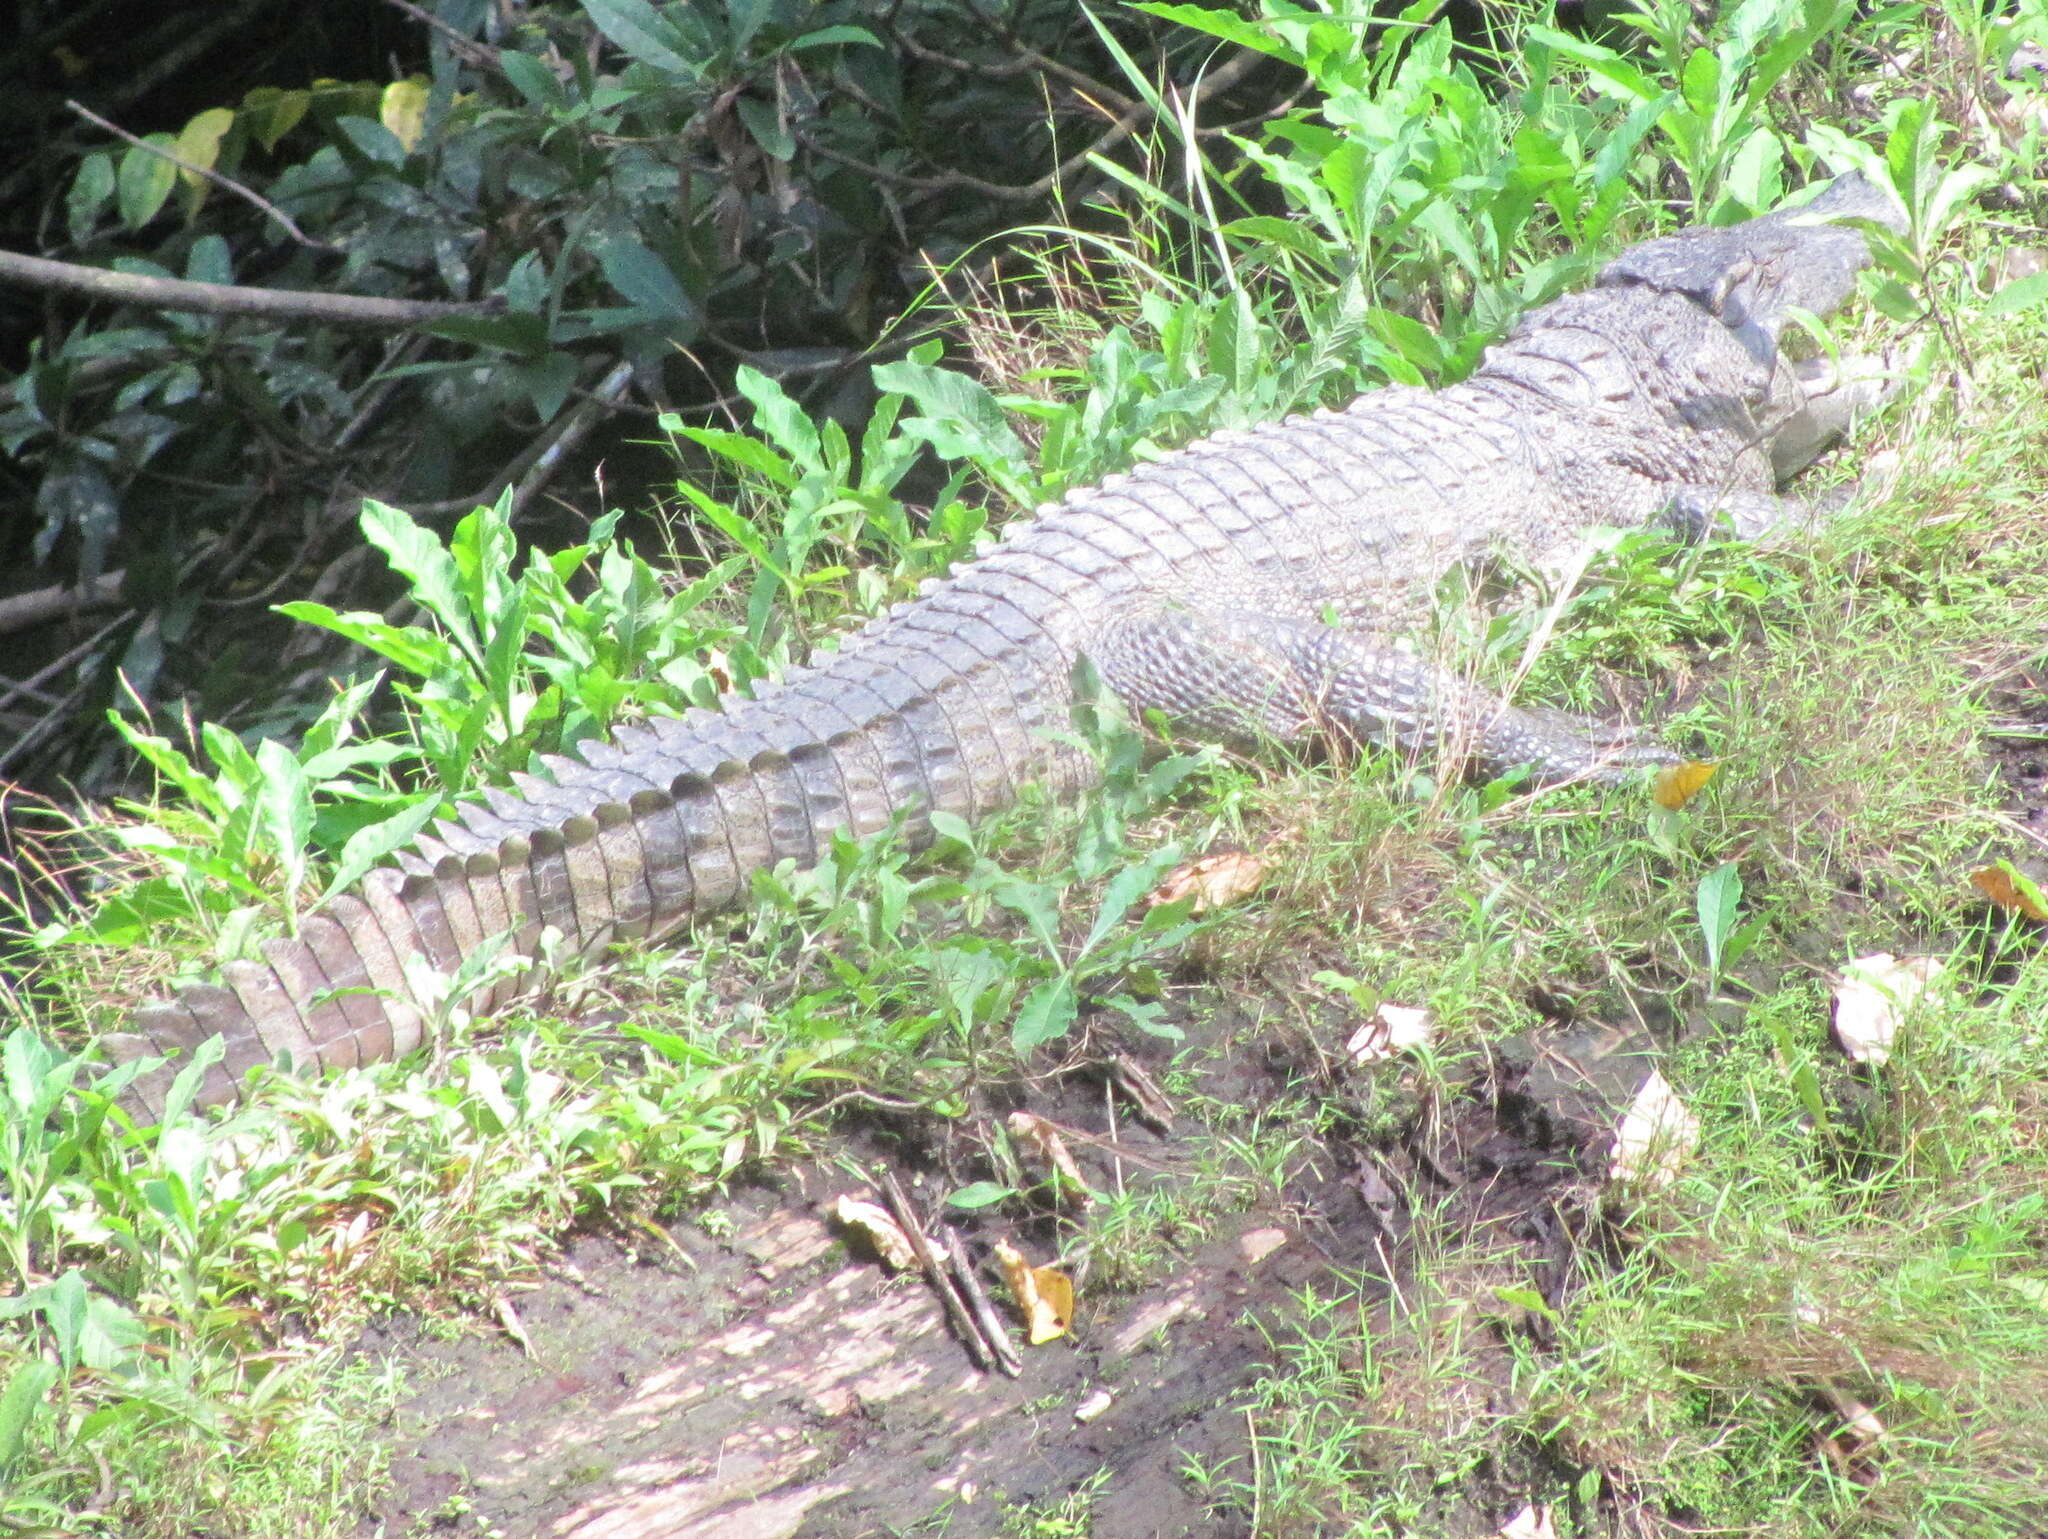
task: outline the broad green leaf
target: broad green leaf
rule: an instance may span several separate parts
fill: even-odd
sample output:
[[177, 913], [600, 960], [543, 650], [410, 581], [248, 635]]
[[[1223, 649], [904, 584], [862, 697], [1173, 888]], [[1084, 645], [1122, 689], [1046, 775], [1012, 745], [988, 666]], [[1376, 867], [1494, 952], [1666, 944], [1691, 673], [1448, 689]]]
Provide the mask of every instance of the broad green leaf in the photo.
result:
[[1041, 884], [1003, 874], [991, 884], [990, 891], [996, 901], [1023, 918], [1048, 956], [1057, 958], [1059, 954], [1059, 894], [1057, 890]]
[[[510, 622], [522, 589], [512, 575], [518, 545], [510, 523], [510, 492], [508, 488], [491, 507], [478, 507], [459, 521], [447, 548], [462, 587], [465, 612], [487, 637], [494, 636]], [[518, 607], [523, 629], [523, 604]]]
[[1923, 313], [1922, 306], [1909, 288], [1898, 280], [1887, 278], [1875, 285], [1871, 292], [1871, 302], [1881, 313], [1894, 320], [1910, 323], [1919, 320]]
[[577, 382], [578, 368], [575, 356], [567, 351], [554, 351], [537, 361], [510, 366], [508, 376], [524, 390], [538, 418], [549, 423], [562, 408]]
[[2005, 315], [2032, 308], [2048, 300], [2048, 272], [2037, 272], [2014, 280], [1995, 291], [1985, 306], [1987, 315]]
[[1091, 952], [1164, 877], [1180, 860], [1181, 852], [1178, 845], [1165, 845], [1156, 850], [1141, 863], [1121, 870], [1106, 886], [1099, 910], [1081, 949], [1082, 955]]
[[291, 751], [275, 739], [266, 739], [257, 746], [255, 757], [261, 777], [259, 797], [260, 814], [273, 855], [285, 877], [284, 906], [293, 910], [305, 878], [314, 817], [311, 789], [300, 762]]
[[947, 1197], [948, 1206], [958, 1209], [971, 1211], [989, 1207], [1006, 1200], [1016, 1193], [1017, 1188], [990, 1181], [977, 1181], [958, 1189]]
[[274, 606], [274, 612], [326, 629], [368, 648], [423, 680], [442, 677], [463, 667], [461, 654], [447, 641], [425, 628], [392, 626], [371, 612], [338, 613], [325, 605], [309, 601], [296, 601]]
[[767, 572], [786, 583], [791, 580], [760, 528], [730, 506], [715, 500], [691, 483], [679, 482], [676, 489], [716, 528], [742, 550], [757, 570]]
[[90, 235], [102, 211], [114, 197], [116, 188], [115, 160], [111, 152], [100, 152], [84, 157], [66, 197], [66, 228], [74, 243], [83, 243]]
[[973, 830], [966, 820], [957, 814], [941, 810], [933, 810], [927, 819], [934, 834], [941, 838], [953, 841], [971, 849], [974, 844]]
[[969, 459], [1016, 501], [1028, 505], [1036, 500], [1032, 457], [1011, 427], [1000, 404], [986, 386], [968, 376], [911, 359], [874, 366], [873, 376], [878, 389], [899, 392], [916, 403], [922, 414], [904, 422], [904, 430], [924, 438], [943, 459]]
[[1721, 970], [1724, 944], [1733, 932], [1744, 889], [1738, 868], [1733, 862], [1724, 862], [1700, 880], [1696, 896], [1696, 908], [1705, 946], [1710, 974], [1717, 979]]
[[334, 771], [314, 768], [315, 763], [344, 744], [353, 733], [356, 720], [383, 678], [381, 673], [372, 678], [358, 681], [339, 690], [323, 709], [320, 715], [304, 732], [298, 753], [310, 777], [321, 778]]
[[1546, 26], [1536, 25], [1528, 28], [1524, 35], [1527, 41], [1544, 45], [1582, 64], [1628, 99], [1638, 103], [1648, 103], [1662, 94], [1646, 75], [1617, 52], [1601, 44], [1582, 39]]
[[243, 115], [252, 135], [268, 152], [303, 119], [310, 106], [311, 92], [301, 89], [290, 90], [264, 86], [251, 89], [243, 98]]
[[786, 489], [794, 486], [799, 479], [786, 460], [769, 446], [750, 436], [725, 430], [684, 426], [678, 418], [664, 418], [664, 429], [692, 441], [734, 463], [754, 472], [775, 486]]
[[1712, 51], [1703, 47], [1694, 49], [1685, 64], [1681, 78], [1681, 89], [1687, 105], [1702, 118], [1711, 116], [1719, 104], [1723, 76], [1721, 62]]
[[131, 747], [196, 805], [217, 816], [225, 812], [225, 806], [212, 780], [200, 772], [189, 759], [166, 739], [145, 733], [130, 724], [116, 710], [107, 712], [109, 722]]
[[190, 281], [228, 284], [233, 282], [232, 256], [227, 242], [218, 234], [210, 234], [201, 237], [193, 242], [186, 261], [185, 276]]
[[497, 57], [498, 66], [508, 80], [532, 106], [558, 111], [568, 103], [561, 83], [551, 69], [539, 58], [508, 46], [500, 50]]
[[648, 247], [626, 239], [614, 239], [599, 247], [598, 258], [609, 283], [637, 309], [668, 319], [693, 319], [697, 309], [669, 266]]
[[1131, 7], [1252, 50], [1301, 65], [1304, 56], [1269, 28], [1225, 10], [1197, 4], [1168, 3], [1164, 0], [1145, 0]]
[[1031, 992], [1020, 1009], [1012, 1029], [1012, 1046], [1019, 1053], [1028, 1052], [1040, 1045], [1063, 1036], [1072, 1026], [1078, 1014], [1078, 1002], [1072, 979], [1063, 976], [1042, 983]]
[[83, 1063], [54, 1049], [29, 1028], [18, 1028], [7, 1041], [7, 1067], [9, 1102], [29, 1127], [38, 1127], [69, 1094]]
[[78, 1341], [79, 1359], [87, 1368], [103, 1372], [120, 1369], [134, 1360], [138, 1349], [146, 1341], [148, 1333], [141, 1319], [126, 1305], [117, 1299], [98, 1292], [89, 1293]]
[[[177, 169], [170, 160], [137, 145], [122, 156], [117, 176], [117, 202], [122, 222], [130, 231], [139, 230], [155, 218], [177, 183]], [[175, 145], [172, 136], [164, 132], [146, 136], [144, 143], [169, 150]]]
[[[468, 315], [445, 316], [425, 324], [420, 329], [431, 334], [472, 345], [493, 347], [527, 358], [547, 357], [550, 339], [546, 319], [540, 314], [516, 309], [504, 314], [492, 316]], [[398, 370], [392, 370], [385, 377], [398, 376]]]
[[820, 460], [820, 442], [817, 429], [800, 405], [791, 398], [778, 381], [747, 364], [741, 364], [735, 372], [735, 387], [754, 405], [756, 425], [766, 437], [803, 467], [816, 467]]
[[412, 598], [431, 613], [472, 658], [478, 654], [477, 637], [464, 598], [456, 563], [440, 541], [401, 510], [367, 498], [359, 522], [366, 538], [384, 552], [391, 566], [412, 585]]
[[395, 169], [403, 165], [407, 151], [399, 140], [380, 120], [346, 113], [335, 120], [335, 127], [360, 154], [378, 165]]
[[885, 45], [867, 28], [846, 24], [838, 24], [817, 29], [803, 34], [785, 45], [785, 51], [790, 52], [813, 48], [840, 45], [859, 45], [882, 49]]
[[38, 1357], [31, 1357], [19, 1364], [10, 1378], [4, 1393], [0, 1393], [0, 1475], [4, 1473], [20, 1456], [24, 1449], [28, 1427], [59, 1375], [58, 1367]]
[[584, 7], [601, 32], [628, 55], [661, 71], [693, 80], [701, 76], [701, 62], [688, 57], [693, 42], [646, 0], [581, 0]]
[[759, 98], [742, 95], [734, 100], [735, 110], [751, 136], [763, 151], [777, 161], [788, 162], [794, 157], [796, 146], [794, 135], [782, 122], [774, 105]]
[[84, 1335], [87, 1315], [87, 1290], [82, 1272], [74, 1267], [36, 1291], [40, 1296], [42, 1312], [50, 1328], [61, 1361], [67, 1373], [79, 1366], [81, 1341]]
[[1325, 266], [1330, 262], [1333, 248], [1328, 240], [1294, 220], [1261, 215], [1231, 221], [1221, 226], [1221, 233], [1238, 238], [1258, 240], [1284, 249]]
[[721, 1067], [721, 1060], [684, 1036], [626, 1021], [616, 1028], [624, 1035], [648, 1046], [672, 1063], [686, 1067], [697, 1066], [712, 1068]]

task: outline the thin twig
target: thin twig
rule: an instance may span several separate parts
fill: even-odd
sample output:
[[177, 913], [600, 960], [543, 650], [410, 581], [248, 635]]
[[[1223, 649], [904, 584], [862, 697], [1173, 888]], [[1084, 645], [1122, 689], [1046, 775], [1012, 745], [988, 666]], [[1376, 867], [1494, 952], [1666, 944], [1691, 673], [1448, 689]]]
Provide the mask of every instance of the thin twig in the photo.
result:
[[422, 9], [408, 0], [386, 0], [392, 6], [431, 29], [441, 34], [452, 50], [469, 65], [501, 73], [496, 50], [469, 37], [447, 21]]
[[280, 224], [295, 241], [313, 250], [329, 253], [341, 253], [343, 248], [307, 236], [291, 218], [271, 202], [244, 185], [211, 169], [186, 160], [175, 153], [129, 132], [73, 100], [67, 99], [65, 105], [70, 111], [137, 148], [167, 161], [183, 170], [206, 179], [248, 202]]

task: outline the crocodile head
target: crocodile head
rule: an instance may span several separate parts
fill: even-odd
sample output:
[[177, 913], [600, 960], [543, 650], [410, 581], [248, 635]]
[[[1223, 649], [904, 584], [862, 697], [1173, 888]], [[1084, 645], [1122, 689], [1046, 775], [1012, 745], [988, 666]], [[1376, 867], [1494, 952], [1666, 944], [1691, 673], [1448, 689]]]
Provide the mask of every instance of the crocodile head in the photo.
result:
[[1846, 300], [1870, 255], [1864, 232], [1843, 221], [1864, 221], [1901, 233], [1907, 222], [1891, 195], [1855, 172], [1838, 177], [1810, 202], [1735, 226], [1688, 229], [1638, 245], [1607, 265], [1597, 279], [1601, 288], [1645, 287], [1686, 296], [1719, 318], [1761, 365], [1776, 366], [1780, 333], [1793, 311], [1827, 314]]

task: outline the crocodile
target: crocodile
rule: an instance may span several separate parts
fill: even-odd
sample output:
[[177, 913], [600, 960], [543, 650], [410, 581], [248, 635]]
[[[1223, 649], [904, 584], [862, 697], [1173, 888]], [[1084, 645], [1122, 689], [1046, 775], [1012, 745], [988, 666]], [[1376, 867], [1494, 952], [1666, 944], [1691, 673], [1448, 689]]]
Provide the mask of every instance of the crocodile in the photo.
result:
[[[1674, 756], [1659, 743], [1585, 719], [1508, 704], [1408, 647], [1451, 569], [1507, 558], [1529, 570], [1562, 564], [1591, 528], [1666, 524], [1688, 538], [1724, 525], [1746, 537], [1811, 516], [1777, 488], [1839, 433], [1852, 395], [1786, 358], [1780, 336], [1795, 313], [1825, 313], [1846, 299], [1870, 253], [1859, 222], [1902, 227], [1890, 197], [1851, 174], [1800, 207], [1723, 227], [1691, 227], [1632, 247], [1603, 267], [1593, 286], [1529, 312], [1463, 382], [1437, 391], [1396, 385], [1263, 427], [1217, 433], [1043, 508], [978, 556], [775, 683], [551, 757], [422, 833], [399, 857], [218, 975], [141, 1006], [102, 1045], [115, 1062], [162, 1055], [123, 1095], [138, 1115], [160, 1116], [173, 1071], [207, 1037], [223, 1040], [196, 1099], [229, 1101], [257, 1064], [339, 1068], [409, 1053], [428, 1030], [430, 976], [493, 944], [527, 957], [547, 925], [585, 954], [742, 902], [758, 869], [817, 860], [837, 832], [928, 841], [933, 810], [975, 820], [1013, 803], [1027, 782], [1068, 793], [1087, 781], [1091, 764], [1065, 733], [1081, 661], [1133, 712], [1159, 711], [1194, 733], [1294, 742], [1331, 734], [1529, 770], [1541, 781], [1621, 777]], [[499, 979], [471, 1003], [493, 1009], [513, 985]]]

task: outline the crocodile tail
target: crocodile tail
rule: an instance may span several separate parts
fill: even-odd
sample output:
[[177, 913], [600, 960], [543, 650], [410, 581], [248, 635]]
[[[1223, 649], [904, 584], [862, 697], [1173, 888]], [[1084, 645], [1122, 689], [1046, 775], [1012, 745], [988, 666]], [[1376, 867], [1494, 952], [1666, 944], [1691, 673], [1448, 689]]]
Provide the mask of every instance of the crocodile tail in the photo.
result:
[[[219, 982], [189, 984], [136, 1010], [124, 1029], [101, 1038], [114, 1062], [158, 1054], [170, 1061], [132, 1082], [126, 1100], [138, 1117], [159, 1120], [173, 1077], [206, 1037], [220, 1037], [223, 1047], [194, 1100], [201, 1106], [236, 1100], [249, 1068], [263, 1063], [314, 1072], [400, 1057], [421, 1045], [434, 1010], [420, 995], [495, 937], [504, 936], [510, 952], [529, 957], [544, 925], [558, 929], [572, 949], [594, 954], [611, 941], [671, 928], [689, 915], [731, 905], [753, 871], [786, 855], [808, 864], [830, 836], [804, 818], [789, 755], [761, 754], [751, 764], [725, 760], [707, 774], [684, 770], [617, 796], [608, 793], [620, 776], [564, 757], [551, 761], [558, 779], [518, 776], [516, 793], [497, 792], [416, 840], [396, 869], [381, 869], [300, 919], [297, 936], [263, 942], [260, 959], [224, 963]], [[463, 1002], [489, 1011], [520, 984], [517, 975], [502, 975]]]
[[459, 961], [449, 903], [437, 878], [379, 869], [357, 887], [302, 918], [297, 936], [264, 941], [261, 961], [237, 959], [222, 966], [220, 983], [191, 983], [134, 1011], [125, 1030], [102, 1036], [102, 1047], [116, 1063], [155, 1053], [172, 1061], [133, 1080], [124, 1095], [131, 1111], [154, 1122], [160, 1118], [172, 1077], [204, 1039], [220, 1037], [224, 1052], [208, 1069], [197, 1098], [201, 1105], [233, 1100], [247, 1070], [260, 1063], [283, 1063], [303, 1068], [346, 1065], [407, 1052], [420, 1043], [425, 1018], [414, 999], [404, 958], [421, 954], [446, 967]]
[[[236, 1100], [250, 1067], [281, 1063], [303, 1070], [350, 1067], [406, 1054], [421, 1044], [434, 1010], [418, 991], [501, 934], [514, 954], [530, 956], [544, 925], [557, 929], [572, 949], [592, 955], [614, 940], [662, 934], [693, 915], [735, 905], [749, 890], [752, 874], [787, 859], [812, 865], [841, 829], [861, 836], [897, 823], [911, 844], [925, 841], [932, 807], [975, 818], [1009, 803], [1034, 751], [1025, 738], [1057, 698], [1039, 685], [1016, 637], [998, 638], [972, 667], [951, 665], [930, 642], [903, 634], [879, 639], [718, 712], [696, 711], [578, 747], [581, 757], [542, 756], [541, 769], [460, 808], [383, 869], [300, 919], [297, 936], [263, 942], [260, 959], [226, 962], [217, 983], [190, 984], [142, 1007], [101, 1043], [116, 1063], [156, 1054], [170, 1061], [132, 1081], [125, 1100], [137, 1117], [159, 1121], [173, 1077], [203, 1039], [219, 1036], [224, 1047], [195, 1098], [201, 1106]], [[502, 1003], [520, 980], [504, 975], [463, 1003], [481, 1011]]]

